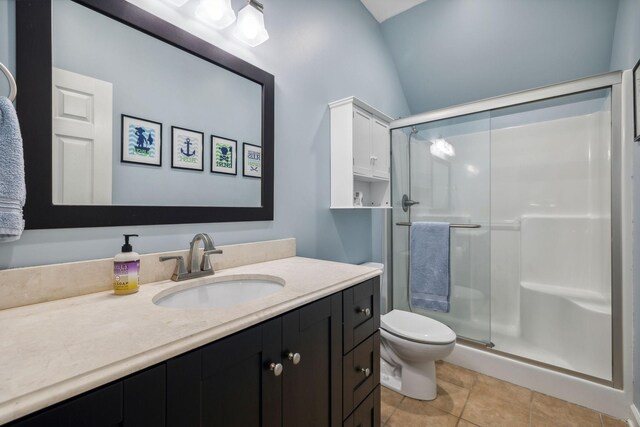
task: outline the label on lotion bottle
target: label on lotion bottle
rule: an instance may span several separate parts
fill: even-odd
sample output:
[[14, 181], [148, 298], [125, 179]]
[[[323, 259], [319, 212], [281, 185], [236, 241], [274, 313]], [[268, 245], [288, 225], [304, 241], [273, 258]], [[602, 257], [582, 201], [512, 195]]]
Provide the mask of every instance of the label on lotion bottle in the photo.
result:
[[137, 291], [139, 284], [138, 284], [140, 261], [136, 260], [132, 261], [114, 262], [114, 289], [116, 293], [129, 293]]

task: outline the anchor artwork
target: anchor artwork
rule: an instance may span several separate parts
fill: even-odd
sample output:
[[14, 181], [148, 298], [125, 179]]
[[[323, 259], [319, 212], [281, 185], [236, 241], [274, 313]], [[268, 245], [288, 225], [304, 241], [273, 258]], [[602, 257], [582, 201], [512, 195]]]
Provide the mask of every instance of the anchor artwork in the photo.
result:
[[204, 134], [200, 132], [172, 126], [172, 168], [196, 170], [203, 171], [203, 140]]
[[160, 123], [122, 114], [122, 150], [121, 161], [127, 163], [135, 163], [146, 164], [156, 166], [161, 166], [162, 123]]

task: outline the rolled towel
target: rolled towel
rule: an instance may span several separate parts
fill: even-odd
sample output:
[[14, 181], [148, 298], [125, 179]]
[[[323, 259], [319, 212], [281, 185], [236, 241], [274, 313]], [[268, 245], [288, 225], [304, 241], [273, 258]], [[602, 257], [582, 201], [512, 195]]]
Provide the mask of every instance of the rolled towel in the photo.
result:
[[22, 209], [26, 200], [26, 190], [23, 151], [23, 144], [16, 112], [12, 103], [5, 97], [0, 97], [0, 242], [8, 242], [18, 240], [24, 229], [24, 222]]

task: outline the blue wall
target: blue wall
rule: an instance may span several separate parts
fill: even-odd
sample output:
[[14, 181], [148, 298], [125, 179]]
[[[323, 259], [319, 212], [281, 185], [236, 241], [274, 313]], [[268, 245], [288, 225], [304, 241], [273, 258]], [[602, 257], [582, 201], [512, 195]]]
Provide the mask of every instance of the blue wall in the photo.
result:
[[620, 70], [631, 69], [640, 58], [640, 25], [638, 24], [640, 19], [640, 0], [619, 0], [619, 5], [611, 55], [610, 70]]
[[[330, 135], [328, 102], [353, 95], [394, 116], [407, 115], [408, 110], [391, 57], [387, 49], [379, 26], [358, 0], [279, 0], [265, 2], [265, 22], [270, 34], [270, 40], [254, 49], [242, 46], [230, 37], [221, 37], [220, 47], [274, 74], [276, 79], [275, 172], [275, 221], [269, 222], [211, 224], [26, 231], [20, 241], [0, 246], [0, 268], [14, 267], [112, 256], [120, 250], [122, 232], [134, 232], [142, 236], [133, 243], [136, 250], [145, 253], [187, 248], [192, 235], [201, 231], [211, 233], [217, 244], [244, 242], [289, 237], [297, 238], [299, 255], [350, 262], [368, 261], [372, 255], [372, 214], [367, 211], [330, 211]], [[0, 25], [0, 41], [7, 37], [7, 26]], [[5, 23], [6, 8], [0, 6], [0, 23]]]
[[384, 36], [394, 57], [405, 95], [412, 113], [417, 113], [601, 73], [609, 70], [612, 43], [619, 0], [430, 0], [384, 22], [382, 26]]
[[[640, 0], [620, 0], [611, 58], [611, 70], [626, 69], [631, 69], [640, 58]], [[634, 349], [633, 357], [634, 377], [634, 404], [640, 409], [640, 303], [640, 265], [635, 264], [634, 269], [634, 311], [633, 315]], [[638, 171], [640, 167], [640, 146], [634, 142], [634, 166], [636, 170], [634, 177], [634, 259], [637, 263], [640, 253], [640, 229], [640, 186], [637, 181]]]

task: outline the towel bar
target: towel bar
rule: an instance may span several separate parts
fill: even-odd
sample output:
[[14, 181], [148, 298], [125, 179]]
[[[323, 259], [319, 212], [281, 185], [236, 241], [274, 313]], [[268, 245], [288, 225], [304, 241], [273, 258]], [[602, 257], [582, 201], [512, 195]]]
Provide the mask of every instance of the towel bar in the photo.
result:
[[[481, 228], [481, 225], [477, 224], [450, 224], [450, 228], [473, 228], [471, 229]], [[413, 224], [410, 222], [396, 222], [396, 225], [401, 226], [410, 226]]]

